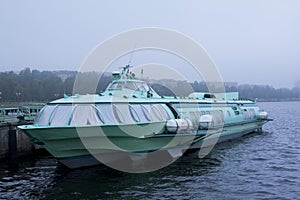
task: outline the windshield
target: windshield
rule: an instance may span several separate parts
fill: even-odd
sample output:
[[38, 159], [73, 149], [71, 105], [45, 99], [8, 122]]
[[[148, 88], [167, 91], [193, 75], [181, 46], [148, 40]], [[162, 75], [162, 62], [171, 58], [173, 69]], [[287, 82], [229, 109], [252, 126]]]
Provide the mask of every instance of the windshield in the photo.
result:
[[110, 90], [123, 89], [123, 88], [126, 89], [134, 90], [139, 91], [149, 91], [150, 89], [148, 85], [146, 83], [142, 82], [125, 81], [117, 81], [119, 82], [115, 82], [110, 85], [108, 89]]
[[111, 84], [108, 89], [113, 89], [111, 90], [118, 89], [122, 89], [124, 85], [124, 82], [115, 82]]

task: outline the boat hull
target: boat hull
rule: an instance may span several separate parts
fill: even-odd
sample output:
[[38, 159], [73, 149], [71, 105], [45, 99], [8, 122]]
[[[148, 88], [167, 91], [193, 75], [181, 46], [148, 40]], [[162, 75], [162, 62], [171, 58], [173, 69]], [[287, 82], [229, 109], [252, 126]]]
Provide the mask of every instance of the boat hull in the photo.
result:
[[[192, 142], [195, 137], [194, 133], [188, 134], [188, 133], [180, 135], [173, 134], [165, 135], [165, 122], [157, 122], [155, 123], [143, 124], [147, 129], [152, 131], [142, 132], [140, 130], [142, 125], [139, 126], [135, 125], [101, 126], [77, 127], [42, 127], [38, 128], [30, 126], [31, 125], [22, 127], [26, 134], [32, 138], [43, 144], [47, 151], [68, 167], [73, 168], [95, 165], [100, 163], [98, 160], [108, 163], [130, 157], [133, 154], [141, 155], [150, 152], [161, 150], [170, 151], [171, 155], [173, 149], [186, 149]], [[180, 152], [179, 155], [171, 156], [176, 157], [183, 155]], [[128, 133], [137, 133], [134, 135], [128, 135]]]
[[[168, 160], [176, 159], [182, 155], [186, 150], [193, 151], [212, 146], [218, 143], [234, 139], [253, 132], [262, 128], [262, 127], [268, 120], [255, 120], [251, 122], [227, 125], [223, 129], [203, 130], [196, 133], [172, 134], [164, 134], [165, 123], [156, 123], [148, 124], [147, 128], [158, 131], [158, 134], [148, 135], [143, 134], [132, 136], [127, 135], [123, 128], [117, 127], [100, 127], [95, 127], [95, 126], [79, 128], [73, 127], [61, 127], [30, 129], [29, 125], [25, 131], [31, 138], [39, 138], [40, 142], [44, 143], [44, 147], [56, 158], [63, 164], [69, 168], [78, 168], [92, 166], [102, 164], [110, 165], [117, 162], [124, 161], [124, 163], [132, 162], [138, 160], [141, 162], [151, 160], [145, 155], [159, 150], [169, 156]], [[135, 128], [127, 125], [126, 127], [133, 130]]]
[[207, 135], [202, 138], [198, 140], [195, 140], [191, 146], [190, 145], [189, 150], [195, 150], [212, 146], [218, 143], [224, 142], [226, 141], [235, 139], [254, 132], [260, 130], [261, 130], [263, 125], [269, 121], [267, 120], [254, 120], [251, 122], [234, 124], [225, 126], [223, 128], [219, 133]]
[[[175, 160], [183, 154], [191, 152], [198, 150], [202, 148], [207, 148], [219, 143], [229, 141], [227, 140], [232, 140], [257, 131], [261, 129], [263, 125], [266, 121], [264, 122], [256, 122], [225, 127], [222, 131], [215, 130], [210, 136], [202, 137], [196, 137], [195, 141], [190, 145], [188, 149], [178, 149], [181, 151], [181, 155], [179, 152], [178, 156], [174, 156], [169, 153], [169, 159], [173, 159]], [[59, 159], [60, 162], [66, 166], [71, 169], [84, 167], [93, 166], [101, 164], [112, 165], [117, 162], [121, 163], [128, 163], [128, 160], [133, 161], [133, 158], [127, 154], [123, 152], [119, 152], [115, 151], [116, 152], [104, 152], [101, 154], [95, 155], [93, 156], [89, 154], [84, 156], [79, 156], [64, 158]], [[148, 157], [144, 157], [140, 161], [145, 162], [152, 159]], [[168, 153], [167, 149], [165, 152]]]

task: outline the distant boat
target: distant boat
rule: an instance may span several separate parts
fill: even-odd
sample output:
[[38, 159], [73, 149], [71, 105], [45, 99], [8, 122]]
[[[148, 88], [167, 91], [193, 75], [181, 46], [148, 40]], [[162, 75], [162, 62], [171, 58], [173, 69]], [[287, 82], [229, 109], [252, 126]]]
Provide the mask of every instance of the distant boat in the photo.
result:
[[[136, 79], [134, 75], [129, 70], [128, 64], [120, 73], [113, 73], [114, 79], [104, 93], [91, 95], [76, 95], [56, 100], [49, 103], [42, 109], [33, 125], [25, 125], [18, 127], [36, 141], [43, 145], [52, 155], [69, 168], [77, 168], [100, 164], [95, 156], [99, 155], [107, 162], [114, 162], [121, 158], [122, 153], [133, 153], [145, 155], [149, 152], [163, 150], [175, 159], [182, 155], [187, 150], [196, 150], [202, 147], [214, 145], [214, 141], [219, 142], [239, 137], [257, 130], [261, 129], [264, 124], [270, 120], [266, 112], [260, 111], [255, 101], [243, 99], [239, 99], [237, 92], [231, 93], [193, 93], [184, 98], [159, 96], [145, 81]], [[124, 154], [124, 156], [132, 156], [129, 154]]]

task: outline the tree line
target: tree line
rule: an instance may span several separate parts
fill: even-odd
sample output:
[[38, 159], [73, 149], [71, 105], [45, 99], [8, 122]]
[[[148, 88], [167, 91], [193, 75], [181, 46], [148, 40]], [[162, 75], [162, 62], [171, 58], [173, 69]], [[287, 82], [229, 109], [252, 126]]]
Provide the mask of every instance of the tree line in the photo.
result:
[[[18, 73], [12, 71], [6, 72], [0, 72], [0, 102], [47, 102], [56, 99], [61, 98], [65, 95], [73, 95], [73, 87], [76, 78], [79, 80], [84, 80], [86, 87], [80, 88], [84, 90], [78, 93], [86, 92], [84, 93], [95, 93], [95, 91], [89, 89], [91, 84], [98, 80], [100, 74], [94, 73], [70, 73], [73, 74], [64, 79], [59, 76], [59, 72], [43, 71], [34, 70], [30, 70], [30, 68], [26, 68]], [[104, 90], [111, 81], [111, 76], [103, 76], [100, 81], [96, 87], [96, 93], [98, 93]], [[79, 91], [74, 91], [75, 93]]]
[[[18, 73], [12, 72], [0, 72], [0, 102], [47, 102], [64, 96], [64, 94], [69, 95], [74, 94], [99, 93], [105, 90], [108, 85], [112, 80], [112, 77], [108, 74], [101, 75], [100, 80], [99, 79], [100, 74], [95, 72], [79, 73], [74, 72], [74, 73], [65, 78], [61, 78], [58, 72], [31, 70], [27, 68]], [[239, 92], [241, 98], [257, 99], [266, 101], [271, 100], [300, 100], [300, 88], [292, 88], [294, 89], [283, 88], [275, 89], [274, 87], [266, 85], [250, 85], [248, 84], [231, 86], [225, 84], [225, 90], [228, 92]], [[185, 81], [163, 80], [159, 81], [155, 81], [152, 85], [155, 90], [162, 96], [186, 96], [192, 92], [208, 92], [209, 90], [205, 82], [197, 82], [189, 83]], [[75, 79], [81, 81], [78, 83], [85, 83], [76, 85]], [[76, 88], [73, 87], [75, 82]], [[96, 85], [93, 83], [99, 83]]]

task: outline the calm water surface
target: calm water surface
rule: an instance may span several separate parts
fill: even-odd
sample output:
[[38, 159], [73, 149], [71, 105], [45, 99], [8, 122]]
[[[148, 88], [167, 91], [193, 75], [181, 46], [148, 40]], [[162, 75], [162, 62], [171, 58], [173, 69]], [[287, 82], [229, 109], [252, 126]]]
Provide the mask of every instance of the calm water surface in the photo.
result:
[[272, 103], [259, 103], [260, 107], [268, 112], [274, 121], [264, 126], [264, 132], [254, 134], [232, 141], [217, 145], [213, 151], [204, 159], [198, 159], [196, 155], [190, 155], [183, 157], [171, 165], [158, 171], [142, 174], [130, 174], [117, 171], [101, 166], [86, 169], [74, 170], [68, 170], [63, 167], [54, 159], [49, 156], [40, 156], [29, 160], [19, 160], [15, 163], [2, 162], [0, 168], [0, 199], [275, 199], [300, 199], [300, 102], [276, 102]]

